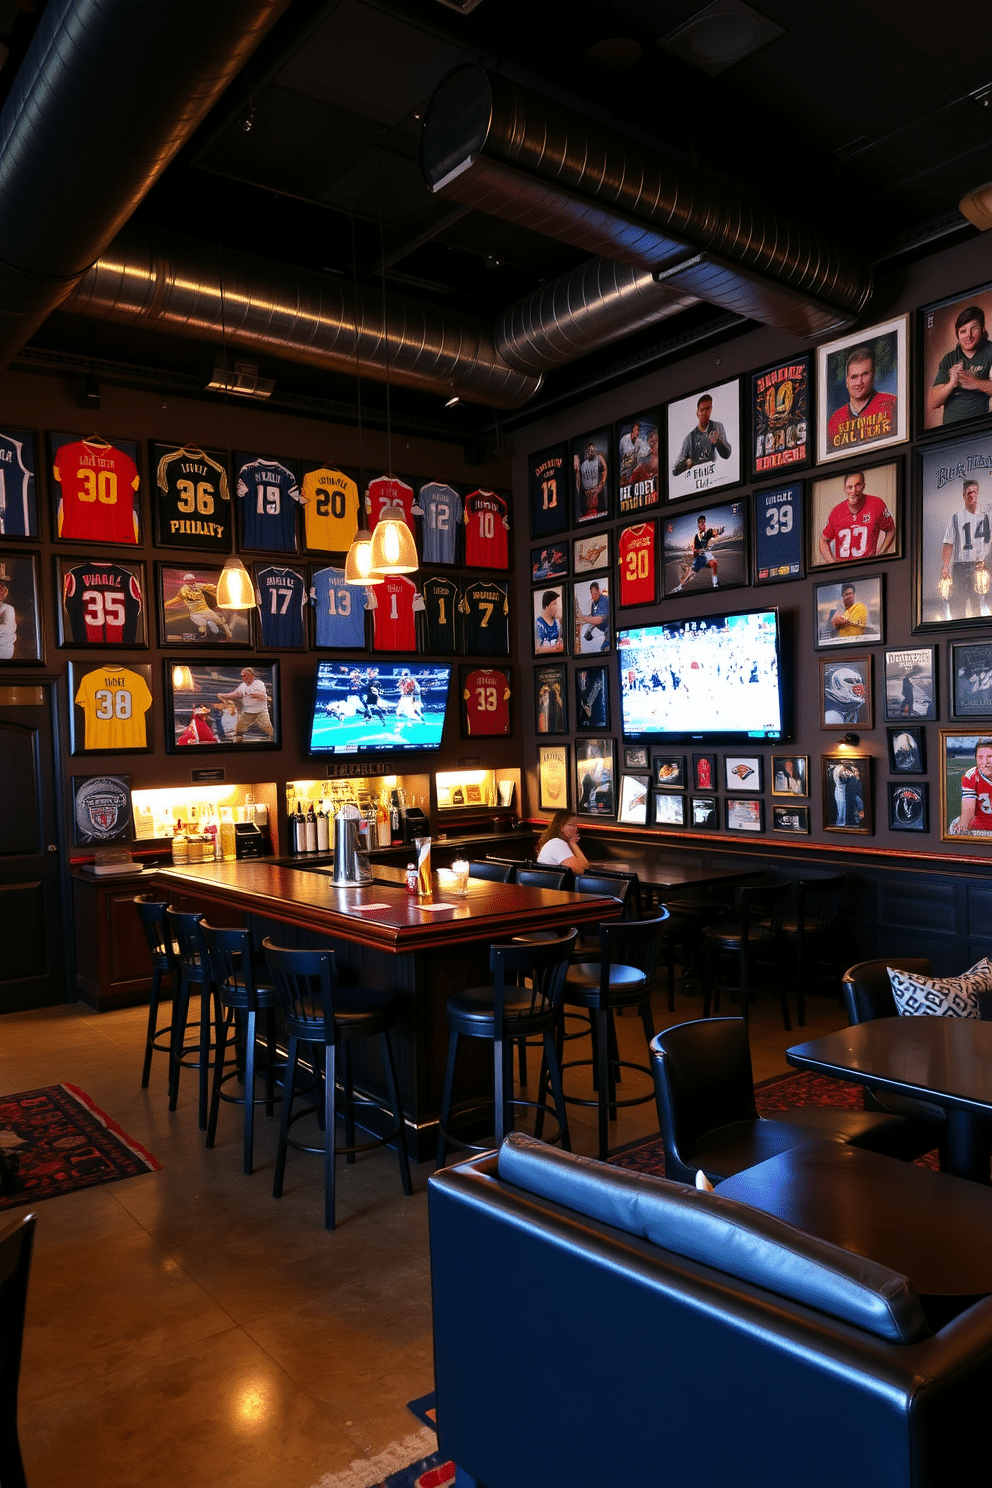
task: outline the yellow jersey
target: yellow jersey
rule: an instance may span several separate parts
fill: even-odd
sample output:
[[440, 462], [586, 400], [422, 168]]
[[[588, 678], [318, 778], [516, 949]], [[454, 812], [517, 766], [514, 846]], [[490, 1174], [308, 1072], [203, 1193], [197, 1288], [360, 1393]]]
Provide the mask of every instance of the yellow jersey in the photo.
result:
[[106, 666], [84, 674], [75, 696], [75, 703], [84, 710], [85, 722], [84, 749], [89, 750], [113, 750], [142, 749], [146, 747], [146, 714], [153, 700], [145, 679], [139, 674], [125, 667]]
[[358, 529], [359, 495], [356, 482], [339, 470], [324, 467], [310, 471], [304, 476], [301, 487], [301, 496], [304, 507], [306, 546], [311, 550], [345, 552], [349, 549]]

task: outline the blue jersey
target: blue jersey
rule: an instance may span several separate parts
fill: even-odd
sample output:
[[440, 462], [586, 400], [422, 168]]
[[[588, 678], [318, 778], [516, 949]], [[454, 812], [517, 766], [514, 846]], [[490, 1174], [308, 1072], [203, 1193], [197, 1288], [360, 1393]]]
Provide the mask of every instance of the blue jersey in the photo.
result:
[[244, 462], [239, 464], [236, 483], [236, 494], [242, 501], [242, 543], [245, 548], [275, 552], [296, 552], [296, 503], [301, 503], [302, 499], [295, 475], [285, 465], [261, 458], [247, 459], [240, 457]]
[[25, 461], [23, 442], [0, 432], [0, 534], [7, 536], [37, 536], [34, 499], [34, 474]]
[[461, 520], [463, 508], [461, 498], [449, 485], [432, 482], [421, 487], [418, 497], [418, 504], [422, 512], [422, 562], [453, 565], [456, 560], [456, 524]]
[[365, 649], [365, 608], [366, 592], [363, 587], [345, 583], [345, 570], [329, 567], [316, 572], [313, 576], [311, 595], [316, 611], [316, 646], [340, 649]]
[[279, 649], [303, 648], [306, 644], [303, 616], [307, 598], [305, 581], [302, 575], [293, 568], [270, 565], [256, 569], [256, 585], [260, 616], [262, 642], [264, 646]]

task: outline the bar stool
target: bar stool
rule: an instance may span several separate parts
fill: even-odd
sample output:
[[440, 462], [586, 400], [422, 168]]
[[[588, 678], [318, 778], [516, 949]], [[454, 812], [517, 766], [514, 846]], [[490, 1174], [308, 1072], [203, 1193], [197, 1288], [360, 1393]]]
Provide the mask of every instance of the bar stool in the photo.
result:
[[[810, 952], [831, 951], [836, 942], [834, 931], [847, 875], [841, 873], [822, 878], [801, 879], [796, 882], [796, 913], [784, 915], [781, 930], [784, 945], [794, 955], [796, 968], [798, 1025], [805, 1026], [805, 984], [808, 967], [807, 958]], [[837, 957], [833, 953], [831, 959], [837, 971]]]
[[[169, 1110], [176, 1111], [181, 1069], [195, 1069], [198, 1073], [198, 1122], [200, 1131], [207, 1127], [209, 1070], [214, 1046], [212, 1039], [212, 1025], [220, 1020], [213, 1016], [212, 982], [207, 948], [200, 928], [205, 916], [199, 913], [177, 911], [169, 905], [166, 910], [167, 923], [179, 950], [179, 972], [178, 989], [174, 999], [170, 1065]], [[193, 987], [198, 988], [200, 1001], [198, 1039], [190, 1044], [186, 1042], [186, 1030], [192, 1026], [189, 1022], [189, 1001]]]
[[[340, 988], [334, 951], [283, 950], [267, 938], [263, 947], [289, 1038], [282, 1111], [272, 1196], [281, 1197], [288, 1147], [323, 1154], [325, 1183], [325, 1229], [335, 1229], [335, 1170], [337, 1153], [344, 1153], [350, 1162], [356, 1153], [395, 1143], [404, 1195], [410, 1196], [412, 1188], [404, 1135], [404, 1120], [398, 1094], [389, 1030], [395, 1020], [395, 1004], [387, 993], [367, 988]], [[379, 1037], [389, 1104], [353, 1094], [349, 1045], [353, 1040]], [[309, 1044], [324, 1063], [324, 1105], [309, 1104], [294, 1112], [300, 1043]], [[383, 1112], [394, 1122], [387, 1134], [359, 1145], [355, 1141], [355, 1112], [362, 1109]], [[324, 1129], [324, 1143], [319, 1147], [309, 1146], [288, 1136], [291, 1124], [315, 1111]], [[337, 1147], [335, 1134], [339, 1103], [337, 1057], [340, 1048], [343, 1080], [340, 1101], [344, 1108], [347, 1146]]]
[[172, 995], [176, 994], [179, 966], [179, 949], [172, 937], [166, 919], [166, 904], [149, 895], [136, 896], [134, 901], [148, 945], [153, 971], [141, 1082], [142, 1090], [148, 1087], [153, 1052], [171, 1054], [173, 1021], [158, 1028], [157, 1023], [163, 977], [168, 973], [172, 978]]
[[792, 886], [787, 882], [743, 887], [739, 890], [737, 918], [729, 923], [705, 927], [701, 932], [704, 951], [704, 1017], [709, 1017], [712, 999], [714, 1011], [718, 1011], [721, 990], [738, 995], [743, 1020], [747, 1023], [759, 954], [771, 966], [777, 983], [784, 1028], [792, 1029], [785, 986], [780, 964], [781, 926]]

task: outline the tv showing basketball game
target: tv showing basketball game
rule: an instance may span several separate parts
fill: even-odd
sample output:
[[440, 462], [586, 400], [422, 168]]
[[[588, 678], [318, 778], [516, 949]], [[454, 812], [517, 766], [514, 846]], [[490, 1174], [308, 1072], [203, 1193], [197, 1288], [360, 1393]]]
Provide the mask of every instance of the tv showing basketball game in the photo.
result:
[[310, 727], [309, 750], [310, 755], [339, 755], [386, 754], [437, 749], [441, 743], [452, 669], [451, 665], [410, 662], [367, 665], [322, 661], [318, 666]]

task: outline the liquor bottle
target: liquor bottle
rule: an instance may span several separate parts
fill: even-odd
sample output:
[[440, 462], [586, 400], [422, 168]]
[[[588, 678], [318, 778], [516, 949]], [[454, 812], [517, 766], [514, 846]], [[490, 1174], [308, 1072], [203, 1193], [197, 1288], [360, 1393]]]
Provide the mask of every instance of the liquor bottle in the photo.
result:
[[328, 851], [330, 846], [328, 814], [326, 808], [326, 802], [322, 798], [316, 819], [317, 843], [317, 851]]
[[305, 840], [307, 853], [317, 851], [317, 825], [313, 802], [310, 800], [305, 825]]
[[296, 852], [303, 854], [306, 850], [306, 818], [298, 799], [294, 824], [296, 847]]

